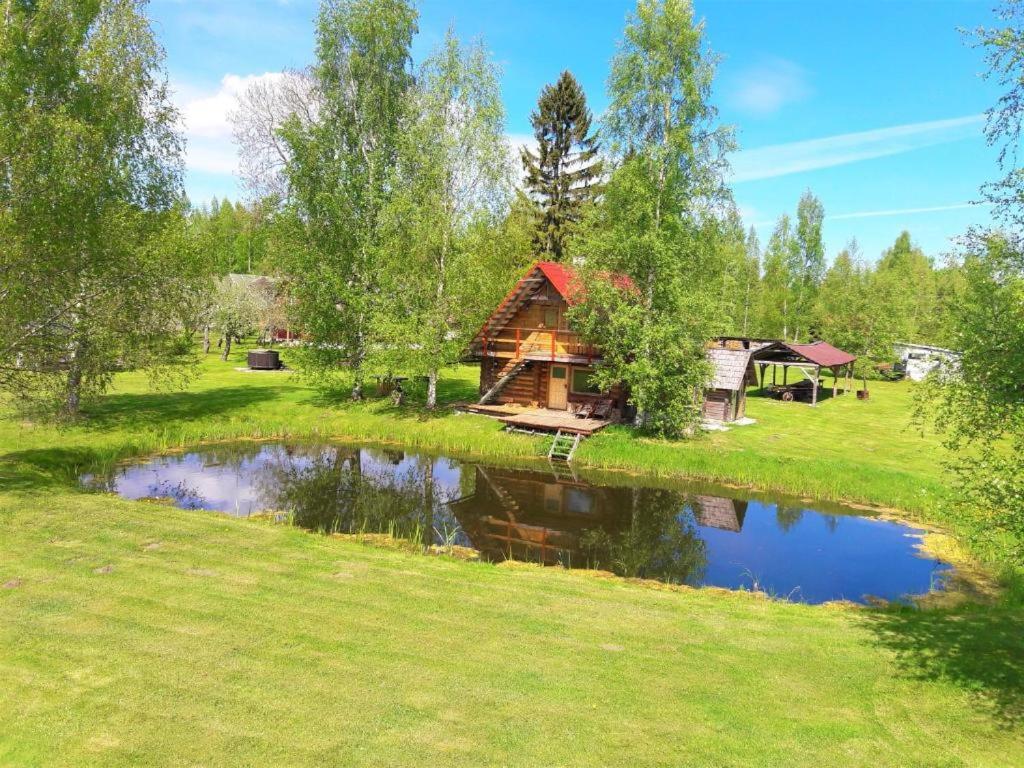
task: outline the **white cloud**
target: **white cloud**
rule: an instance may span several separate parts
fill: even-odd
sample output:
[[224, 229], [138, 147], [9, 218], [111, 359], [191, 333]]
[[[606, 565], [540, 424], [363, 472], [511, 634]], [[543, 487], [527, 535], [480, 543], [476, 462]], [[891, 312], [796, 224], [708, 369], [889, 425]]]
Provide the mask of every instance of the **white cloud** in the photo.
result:
[[949, 143], [978, 135], [978, 130], [984, 119], [984, 115], [972, 115], [964, 117], [903, 125], [880, 129], [762, 147], [738, 152], [732, 162], [732, 181], [738, 183], [809, 171], [898, 154], [934, 145]]
[[731, 92], [727, 98], [735, 108], [752, 115], [763, 116], [773, 114], [787, 104], [800, 101], [808, 97], [811, 93], [805, 70], [793, 62], [772, 56], [763, 60], [756, 65], [741, 72], [731, 81]]
[[975, 204], [970, 202], [935, 206], [880, 210], [856, 212], [833, 215], [826, 215], [827, 220], [846, 220], [929, 213], [949, 211], [983, 207], [988, 207], [987, 203]]
[[178, 84], [175, 88], [175, 98], [181, 113], [187, 142], [186, 155], [186, 166], [189, 170], [222, 175], [234, 174], [238, 168], [238, 156], [232, 137], [232, 129], [229, 116], [236, 106], [239, 95], [252, 84], [259, 81], [275, 81], [284, 76], [279, 72], [268, 72], [260, 75], [245, 75], [227, 74], [223, 77], [215, 90], [205, 90], [186, 85]]

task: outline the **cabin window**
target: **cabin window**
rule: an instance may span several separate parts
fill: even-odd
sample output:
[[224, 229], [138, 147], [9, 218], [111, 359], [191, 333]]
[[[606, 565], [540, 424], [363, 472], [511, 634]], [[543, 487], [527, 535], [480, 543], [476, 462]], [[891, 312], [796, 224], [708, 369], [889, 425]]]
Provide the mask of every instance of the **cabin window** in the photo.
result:
[[546, 308], [544, 311], [544, 326], [547, 328], [556, 328], [558, 321], [558, 313], [557, 308]]
[[593, 370], [579, 368], [573, 370], [572, 379], [572, 392], [578, 394], [601, 394], [602, 390], [594, 383]]
[[551, 378], [556, 379], [566, 379], [566, 368], [563, 366], [553, 366], [551, 369]]

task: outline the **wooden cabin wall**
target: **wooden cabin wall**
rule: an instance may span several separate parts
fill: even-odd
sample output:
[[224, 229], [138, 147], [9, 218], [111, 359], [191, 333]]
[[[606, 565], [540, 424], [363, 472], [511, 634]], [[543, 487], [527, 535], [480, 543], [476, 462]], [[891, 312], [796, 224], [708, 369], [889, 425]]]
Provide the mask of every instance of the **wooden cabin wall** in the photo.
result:
[[731, 398], [731, 391], [723, 389], [711, 389], [706, 392], [703, 407], [703, 414], [705, 418], [721, 421], [728, 421], [731, 410], [732, 403]]
[[[527, 405], [536, 402], [541, 405], [546, 405], [548, 372], [545, 363], [531, 362], [510, 381], [504, 387], [492, 401], [496, 404], [507, 404], [512, 403]], [[486, 393], [496, 381], [498, 373], [506, 362], [504, 358], [482, 360], [481, 367], [480, 394]]]

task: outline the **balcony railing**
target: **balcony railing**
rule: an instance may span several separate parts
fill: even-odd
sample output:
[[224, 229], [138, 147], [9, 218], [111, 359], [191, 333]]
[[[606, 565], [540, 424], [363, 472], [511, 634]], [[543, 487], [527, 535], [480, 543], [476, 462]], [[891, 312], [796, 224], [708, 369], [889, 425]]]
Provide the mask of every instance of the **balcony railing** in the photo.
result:
[[485, 357], [508, 357], [516, 359], [528, 358], [537, 360], [542, 359], [556, 360], [563, 357], [586, 358], [588, 362], [600, 354], [596, 346], [581, 341], [575, 331], [543, 328], [521, 328], [505, 328], [495, 337], [483, 337], [481, 345], [481, 355]]

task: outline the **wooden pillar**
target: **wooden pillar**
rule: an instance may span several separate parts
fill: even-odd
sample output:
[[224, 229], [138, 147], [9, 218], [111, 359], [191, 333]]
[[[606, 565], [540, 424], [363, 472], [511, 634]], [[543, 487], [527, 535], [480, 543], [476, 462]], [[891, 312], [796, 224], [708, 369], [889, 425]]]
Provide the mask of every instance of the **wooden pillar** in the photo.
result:
[[773, 364], [772, 368], [773, 370], [773, 375], [772, 379], [773, 385], [774, 387], [777, 383], [777, 366]]
[[839, 370], [839, 366], [834, 366], [831, 370], [833, 376], [833, 380], [832, 397], [836, 397], [837, 391]]
[[789, 366], [784, 366], [783, 369], [783, 385], [786, 385], [788, 381], [788, 374]]
[[816, 405], [817, 401], [818, 387], [818, 382], [820, 371], [820, 367], [815, 367], [814, 371], [814, 375], [812, 391], [812, 407]]

